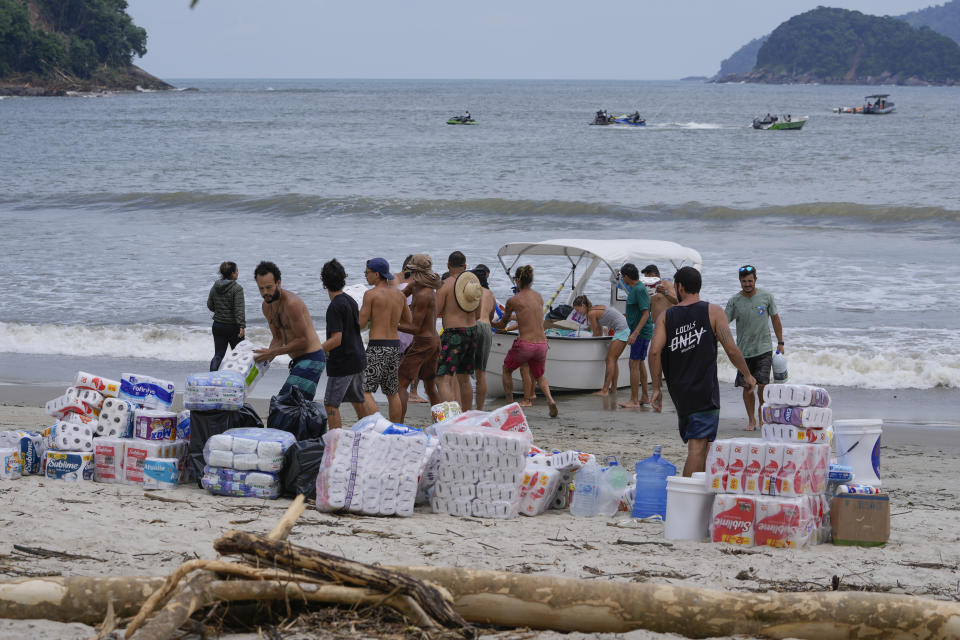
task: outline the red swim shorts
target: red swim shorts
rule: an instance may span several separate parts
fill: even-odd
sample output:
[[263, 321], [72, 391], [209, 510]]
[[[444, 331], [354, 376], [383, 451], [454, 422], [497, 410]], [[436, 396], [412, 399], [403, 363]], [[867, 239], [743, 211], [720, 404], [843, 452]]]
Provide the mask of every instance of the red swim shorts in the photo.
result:
[[504, 367], [511, 372], [525, 364], [529, 365], [531, 373], [535, 379], [542, 378], [545, 372], [546, 356], [548, 349], [548, 343], [534, 343], [522, 340], [516, 339], [504, 359]]

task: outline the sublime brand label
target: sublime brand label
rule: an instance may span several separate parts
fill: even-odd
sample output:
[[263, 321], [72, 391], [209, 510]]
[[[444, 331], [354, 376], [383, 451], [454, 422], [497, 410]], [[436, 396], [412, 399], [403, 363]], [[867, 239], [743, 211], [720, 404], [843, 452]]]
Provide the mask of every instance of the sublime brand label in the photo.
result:
[[80, 480], [92, 480], [94, 473], [94, 458], [92, 453], [54, 452], [46, 452], [46, 477], [53, 479]]
[[714, 542], [724, 542], [749, 546], [753, 545], [755, 510], [755, 500], [749, 497], [728, 495], [718, 495], [715, 499], [712, 521], [712, 538]]

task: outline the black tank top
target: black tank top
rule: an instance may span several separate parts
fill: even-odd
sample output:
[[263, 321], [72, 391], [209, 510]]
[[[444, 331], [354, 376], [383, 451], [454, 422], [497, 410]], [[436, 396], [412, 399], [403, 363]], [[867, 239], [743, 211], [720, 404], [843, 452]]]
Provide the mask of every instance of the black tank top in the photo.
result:
[[666, 310], [664, 319], [666, 339], [661, 355], [663, 370], [668, 389], [679, 416], [686, 416], [692, 413], [719, 409], [719, 387], [717, 377], [717, 342], [709, 319], [709, 302], [700, 301], [691, 305], [677, 305]]

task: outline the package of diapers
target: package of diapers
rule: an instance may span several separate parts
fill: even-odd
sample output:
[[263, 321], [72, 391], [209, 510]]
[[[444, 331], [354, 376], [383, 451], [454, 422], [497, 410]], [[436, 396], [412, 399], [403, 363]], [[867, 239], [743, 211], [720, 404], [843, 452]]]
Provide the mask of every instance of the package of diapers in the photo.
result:
[[212, 494], [239, 497], [250, 497], [274, 499], [280, 496], [280, 482], [278, 476], [272, 473], [256, 471], [241, 471], [233, 469], [220, 468], [207, 465], [204, 469], [204, 473], [201, 479], [201, 486]]
[[173, 403], [175, 388], [173, 382], [140, 374], [125, 373], [121, 374], [121, 386], [118, 397], [128, 401], [143, 408], [169, 410]]
[[42, 461], [46, 448], [43, 437], [39, 433], [17, 430], [0, 431], [0, 448], [6, 448], [12, 449], [16, 452], [21, 468], [22, 475], [41, 474], [43, 465]]
[[225, 356], [220, 365], [219, 370], [239, 373], [243, 377], [247, 393], [251, 392], [270, 366], [269, 361], [259, 363], [255, 361], [253, 352], [256, 347], [247, 340], [242, 340], [232, 351]]
[[243, 375], [239, 372], [222, 370], [218, 371], [193, 374], [187, 377], [184, 393], [184, 405], [187, 409], [204, 411], [215, 410], [238, 410], [243, 406], [246, 395], [246, 385]]
[[290, 432], [268, 428], [234, 428], [210, 437], [204, 446], [204, 459], [207, 465], [244, 471], [278, 472], [282, 470], [284, 454], [297, 440]]

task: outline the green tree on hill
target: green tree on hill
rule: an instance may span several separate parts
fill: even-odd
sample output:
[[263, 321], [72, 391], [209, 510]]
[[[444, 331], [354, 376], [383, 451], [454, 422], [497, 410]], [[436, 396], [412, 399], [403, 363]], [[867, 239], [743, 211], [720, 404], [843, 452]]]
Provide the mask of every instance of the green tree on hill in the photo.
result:
[[[127, 0], [0, 0], [0, 76], [13, 73], [47, 75], [56, 72], [68, 72], [82, 78], [88, 77], [100, 66], [119, 68], [131, 65], [134, 55], [143, 56], [146, 52], [146, 31], [134, 24], [127, 12]], [[30, 18], [31, 7], [37, 16], [33, 22]]]

